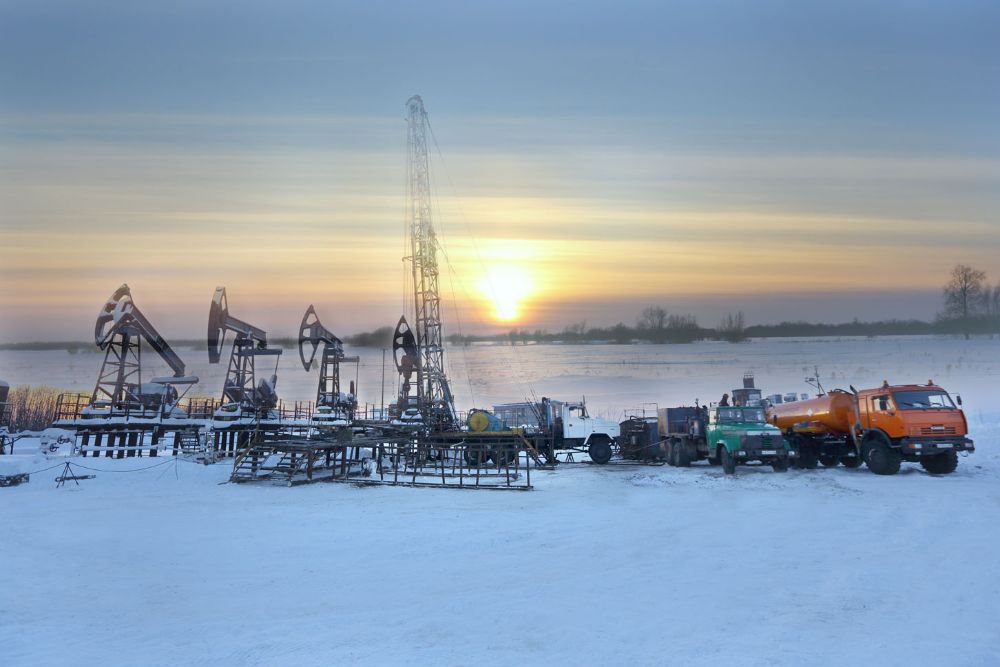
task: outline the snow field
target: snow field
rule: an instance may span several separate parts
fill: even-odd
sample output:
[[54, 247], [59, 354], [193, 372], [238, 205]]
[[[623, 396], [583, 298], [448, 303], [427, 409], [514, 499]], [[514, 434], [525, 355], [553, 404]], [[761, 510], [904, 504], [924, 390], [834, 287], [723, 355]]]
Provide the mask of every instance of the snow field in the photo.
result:
[[[734, 478], [700, 464], [686, 470], [662, 466], [563, 466], [555, 471], [533, 471], [534, 492], [436, 490], [321, 484], [291, 488], [225, 484], [230, 468], [177, 461], [134, 473], [117, 472], [162, 462], [156, 459], [76, 459], [100, 470], [93, 479], [55, 489], [57, 469], [33, 475], [29, 484], [0, 490], [0, 664], [7, 665], [327, 665], [331, 664], [830, 665], [1000, 665], [1000, 410], [997, 406], [1000, 346], [996, 340], [904, 339], [784, 341], [678, 346], [537, 346], [515, 351], [491, 348], [449, 349], [456, 393], [475, 393], [476, 405], [523, 399], [525, 391], [571, 400], [585, 394], [594, 414], [617, 418], [623, 409], [651, 400], [666, 405], [715, 400], [752, 368], [765, 392], [808, 391], [801, 378], [819, 364], [827, 388], [934, 380], [963, 398], [976, 453], [961, 459], [956, 474], [936, 478], [910, 463], [896, 477], [875, 477], [866, 468], [775, 472], [742, 466]], [[6, 352], [0, 355], [4, 378], [14, 384], [61, 378], [66, 357]], [[0, 473], [36, 470], [60, 463], [37, 455], [37, 439], [19, 441], [16, 456], [0, 457]], [[316, 378], [301, 372], [280, 382], [285, 399], [308, 398]], [[91, 384], [98, 359], [75, 357], [74, 384]], [[376, 391], [380, 360], [362, 368], [362, 391]]]
[[[949, 477], [932, 477], [910, 463], [894, 478], [877, 477], [864, 469], [775, 472], [743, 466], [735, 478], [725, 478], [719, 468], [573, 465], [535, 473], [533, 492], [483, 492], [319, 484], [292, 488], [224, 484], [229, 466], [174, 462], [131, 474], [96, 472], [97, 478], [59, 489], [50, 481], [60, 470], [35, 475], [28, 485], [3, 490], [5, 535], [0, 551], [5, 583], [0, 602], [0, 638], [5, 664], [149, 665], [474, 664], [547, 663], [576, 664], [926, 664], [981, 665], [1000, 664], [1000, 582], [995, 525], [1000, 498], [996, 432]], [[86, 459], [79, 463], [111, 471], [145, 467], [157, 461]]]

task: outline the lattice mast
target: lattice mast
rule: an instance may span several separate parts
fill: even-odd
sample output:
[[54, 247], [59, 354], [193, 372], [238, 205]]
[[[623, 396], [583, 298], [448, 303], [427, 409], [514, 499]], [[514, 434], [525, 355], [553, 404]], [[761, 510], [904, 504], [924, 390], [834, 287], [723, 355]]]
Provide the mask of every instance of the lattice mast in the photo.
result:
[[457, 421], [452, 396], [445, 371], [439, 291], [439, 270], [436, 255], [437, 241], [432, 222], [432, 216], [427, 137], [428, 121], [421, 97], [416, 95], [407, 100], [408, 146], [407, 172], [408, 179], [406, 212], [410, 239], [410, 256], [404, 259], [411, 261], [416, 323], [416, 339], [419, 355], [417, 366], [417, 398], [420, 409], [428, 426], [447, 428], [455, 425]]

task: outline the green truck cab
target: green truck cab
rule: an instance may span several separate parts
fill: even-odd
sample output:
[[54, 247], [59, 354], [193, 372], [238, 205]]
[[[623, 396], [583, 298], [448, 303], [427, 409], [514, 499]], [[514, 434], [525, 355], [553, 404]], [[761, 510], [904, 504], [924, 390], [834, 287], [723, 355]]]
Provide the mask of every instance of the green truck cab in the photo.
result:
[[709, 408], [697, 405], [657, 409], [659, 445], [669, 466], [689, 467], [692, 462], [707, 459], [713, 465], [721, 463], [726, 474], [733, 474], [738, 464], [756, 461], [772, 466], [776, 472], [785, 472], [789, 466], [789, 459], [795, 455], [779, 428], [767, 423], [764, 408], [757, 406], [713, 406]]
[[709, 461], [714, 464], [721, 463], [726, 474], [734, 474], [737, 465], [755, 461], [771, 465], [775, 472], [787, 471], [792, 452], [780, 429], [767, 423], [764, 407], [738, 407], [714, 406], [709, 409], [705, 432], [705, 444]]

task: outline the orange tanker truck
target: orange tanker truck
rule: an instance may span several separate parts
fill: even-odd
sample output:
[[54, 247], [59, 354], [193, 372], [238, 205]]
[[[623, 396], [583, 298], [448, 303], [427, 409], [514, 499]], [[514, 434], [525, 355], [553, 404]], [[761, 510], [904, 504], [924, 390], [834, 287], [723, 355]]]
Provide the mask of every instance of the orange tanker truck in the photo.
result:
[[818, 461], [829, 467], [841, 463], [849, 467], [859, 467], [862, 461], [876, 474], [891, 475], [898, 472], [902, 461], [918, 462], [931, 474], [949, 474], [957, 468], [957, 452], [974, 452], [974, 442], [967, 437], [968, 429], [959, 396], [955, 405], [947, 391], [930, 381], [927, 385], [890, 385], [886, 382], [879, 388], [850, 391], [833, 390], [812, 399], [772, 405], [767, 408], [767, 419], [784, 432], [797, 452], [800, 466], [814, 468]]

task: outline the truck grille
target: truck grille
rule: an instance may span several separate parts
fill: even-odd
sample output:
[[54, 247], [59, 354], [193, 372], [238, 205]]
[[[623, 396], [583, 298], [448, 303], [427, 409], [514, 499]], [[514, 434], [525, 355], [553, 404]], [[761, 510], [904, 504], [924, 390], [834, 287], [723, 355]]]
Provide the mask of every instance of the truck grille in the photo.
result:
[[919, 429], [919, 434], [927, 436], [944, 435], [956, 435], [956, 428], [953, 426], [942, 427], [944, 426], [932, 426], [930, 427], [923, 427]]

